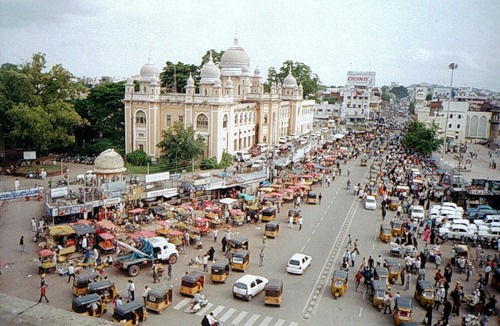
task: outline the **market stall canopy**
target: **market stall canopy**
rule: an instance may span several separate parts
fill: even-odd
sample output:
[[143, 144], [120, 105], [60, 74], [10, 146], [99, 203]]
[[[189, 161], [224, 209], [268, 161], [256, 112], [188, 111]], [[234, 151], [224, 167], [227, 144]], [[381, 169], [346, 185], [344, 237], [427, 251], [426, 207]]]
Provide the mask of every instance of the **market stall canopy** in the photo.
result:
[[230, 205], [238, 200], [231, 198], [224, 198], [220, 200], [219, 201], [219, 202], [226, 205]]
[[87, 234], [92, 234], [96, 232], [95, 228], [93, 226], [86, 224], [82, 225], [73, 225], [71, 226], [79, 237], [80, 236]]
[[100, 233], [99, 236], [101, 238], [106, 241], [107, 240], [111, 240], [115, 239], [115, 236], [112, 234], [105, 232], [104, 233]]
[[147, 230], [141, 230], [143, 231], [139, 231], [129, 234], [128, 236], [136, 241], [140, 239], [138, 238], [142, 238], [144, 239], [154, 237], [158, 235], [154, 232]]
[[105, 220], [101, 220], [103, 221], [98, 221], [97, 224], [99, 227], [110, 230], [114, 229], [116, 227], [111, 221]]
[[83, 219], [81, 219], [77, 221], [73, 224], [76, 225], [88, 225], [93, 223], [93, 220]]
[[55, 226], [52, 226], [48, 227], [50, 237], [51, 236], [62, 236], [74, 234], [76, 233], [74, 229], [69, 225], [59, 225]]
[[251, 195], [249, 195], [245, 193], [242, 193], [238, 195], [239, 198], [243, 198], [246, 201], [251, 201], [256, 200], [256, 197], [255, 197]]
[[44, 257], [51, 256], [53, 255], [53, 251], [49, 249], [43, 249], [39, 251], [38, 254], [40, 257]]
[[343, 134], [335, 134], [334, 137], [336, 139], [341, 139], [345, 137], [345, 135]]
[[129, 210], [128, 213], [136, 214], [137, 213], [141, 213], [145, 211], [145, 209], [141, 208], [134, 208], [136, 209]]

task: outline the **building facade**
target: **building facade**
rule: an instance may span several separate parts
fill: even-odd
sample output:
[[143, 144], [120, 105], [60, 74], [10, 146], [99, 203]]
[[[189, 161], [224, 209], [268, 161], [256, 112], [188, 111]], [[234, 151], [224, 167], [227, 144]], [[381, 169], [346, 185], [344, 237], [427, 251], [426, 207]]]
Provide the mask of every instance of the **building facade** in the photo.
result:
[[223, 153], [232, 153], [242, 150], [247, 150], [257, 143], [263, 143], [273, 146], [278, 144], [279, 138], [294, 134], [302, 135], [312, 132], [313, 126], [314, 100], [303, 100], [303, 88], [290, 72], [281, 85], [273, 84], [269, 93], [265, 93], [261, 81], [260, 71], [257, 67], [252, 74], [249, 69], [251, 61], [244, 49], [239, 46], [237, 37], [234, 43], [223, 55], [219, 67], [213, 63], [212, 58], [201, 68], [200, 79], [196, 82], [191, 76], [187, 82], [185, 93], [169, 93], [160, 87], [158, 69], [151, 63], [146, 63], [141, 69], [138, 78], [139, 89], [137, 92], [132, 77], [127, 80], [124, 100], [125, 108], [125, 125], [126, 153], [141, 149], [152, 157], [160, 157], [157, 146], [161, 139], [161, 132], [170, 127], [177, 121], [194, 127], [196, 134], [204, 139], [206, 146], [205, 156], [214, 157], [219, 161]]

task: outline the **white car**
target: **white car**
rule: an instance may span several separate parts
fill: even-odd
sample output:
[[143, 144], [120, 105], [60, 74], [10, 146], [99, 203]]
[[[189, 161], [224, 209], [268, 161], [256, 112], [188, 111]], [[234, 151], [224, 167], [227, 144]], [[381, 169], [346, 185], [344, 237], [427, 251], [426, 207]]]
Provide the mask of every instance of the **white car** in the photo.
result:
[[279, 144], [286, 144], [287, 142], [287, 138], [285, 137], [280, 137], [279, 140]]
[[365, 209], [372, 210], [376, 210], [377, 206], [377, 204], [376, 200], [374, 196], [367, 196], [365, 200], [364, 205]]
[[450, 227], [451, 225], [455, 225], [459, 224], [467, 226], [471, 231], [476, 232], [478, 231], [478, 226], [474, 224], [472, 224], [469, 220], [460, 218], [455, 219], [451, 220], [450, 221], [446, 223], [441, 227]]
[[255, 296], [263, 290], [264, 290], [265, 286], [269, 280], [261, 276], [251, 275], [248, 274], [243, 276], [234, 283], [232, 291], [233, 297], [237, 298], [241, 298], [247, 301], [251, 301], [254, 296]]
[[96, 176], [93, 171], [94, 170], [88, 170], [83, 174], [77, 175], [76, 180], [77, 182], [90, 181], [96, 178]]
[[262, 170], [264, 162], [264, 160], [262, 160], [258, 159], [260, 160], [255, 160], [252, 165], [251, 168], [254, 170]]
[[412, 205], [410, 208], [410, 217], [413, 219], [423, 220], [425, 216], [425, 212], [423, 206], [419, 205]]
[[477, 225], [479, 226], [477, 227], [484, 225], [489, 225], [492, 223], [496, 222], [500, 222], [500, 215], [487, 215], [482, 219], [477, 219], [472, 222]]
[[452, 224], [449, 228], [444, 227], [440, 228], [438, 232], [440, 237], [452, 239], [463, 240], [467, 242], [475, 237], [475, 232], [470, 228], [465, 225], [459, 224]]
[[454, 210], [463, 214], [463, 212], [464, 212], [462, 207], [456, 205], [458, 204], [451, 202], [443, 202], [441, 205], [444, 207], [450, 207], [454, 209]]
[[304, 272], [309, 266], [312, 260], [312, 257], [310, 256], [299, 253], [297, 253], [292, 256], [288, 262], [287, 268], [286, 269], [288, 273], [297, 274], [303, 274]]
[[500, 236], [500, 227], [491, 227], [490, 229], [486, 230], [482, 230], [478, 231], [478, 237], [482, 239], [485, 239], [497, 241]]

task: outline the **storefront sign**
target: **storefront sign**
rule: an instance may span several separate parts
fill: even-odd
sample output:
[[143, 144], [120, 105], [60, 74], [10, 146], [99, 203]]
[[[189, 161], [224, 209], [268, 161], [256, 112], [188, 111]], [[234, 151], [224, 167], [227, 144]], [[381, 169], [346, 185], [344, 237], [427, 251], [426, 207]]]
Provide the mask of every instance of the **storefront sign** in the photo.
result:
[[0, 195], [0, 200], [7, 200], [20, 198], [37, 196], [39, 193], [40, 189], [38, 188], [27, 188], [29, 189], [25, 189], [14, 191], [1, 192]]
[[83, 213], [92, 211], [92, 204], [80, 204], [82, 205], [62, 206], [64, 207], [54, 208], [50, 208], [49, 212], [51, 217], [52, 216], [64, 216]]
[[61, 188], [56, 188], [50, 189], [50, 194], [51, 198], [66, 197], [68, 193], [68, 187], [59, 187]]
[[348, 71], [347, 74], [347, 80], [346, 85], [351, 86], [362, 86], [373, 87], [375, 84], [375, 80], [376, 72]]
[[168, 172], [164, 172], [162, 173], [150, 174], [146, 175], [145, 179], [146, 183], [162, 181], [167, 180], [169, 180], [170, 176], [170, 173]]
[[120, 203], [121, 202], [121, 198], [119, 197], [115, 198], [108, 198], [103, 200], [103, 205], [115, 205]]
[[225, 183], [224, 179], [223, 181], [212, 183], [211, 183], [204, 189], [207, 190], [211, 190], [220, 189], [224, 188], [225, 184]]
[[181, 173], [173, 173], [170, 175], [170, 179], [173, 180], [177, 180], [181, 178]]
[[162, 196], [167, 196], [173, 193], [177, 194], [177, 188], [167, 188], [165, 189], [157, 190], [148, 192], [147, 194], [147, 198], [152, 198]]
[[204, 179], [199, 179], [193, 180], [193, 185], [196, 186], [208, 185], [210, 183], [210, 179], [208, 178], [202, 178]]

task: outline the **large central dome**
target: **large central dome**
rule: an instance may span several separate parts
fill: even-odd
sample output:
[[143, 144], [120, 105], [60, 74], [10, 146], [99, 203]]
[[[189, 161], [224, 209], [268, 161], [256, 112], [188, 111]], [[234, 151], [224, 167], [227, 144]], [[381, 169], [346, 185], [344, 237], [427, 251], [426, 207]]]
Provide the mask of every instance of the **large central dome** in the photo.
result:
[[233, 46], [228, 49], [222, 56], [220, 64], [222, 69], [227, 68], [238, 68], [242, 69], [245, 67], [250, 67], [250, 60], [245, 50], [238, 45], [238, 39], [239, 38], [235, 37]]

